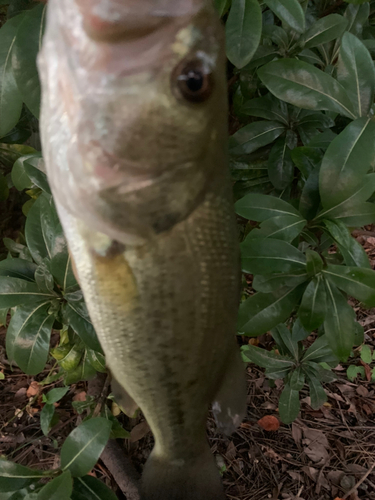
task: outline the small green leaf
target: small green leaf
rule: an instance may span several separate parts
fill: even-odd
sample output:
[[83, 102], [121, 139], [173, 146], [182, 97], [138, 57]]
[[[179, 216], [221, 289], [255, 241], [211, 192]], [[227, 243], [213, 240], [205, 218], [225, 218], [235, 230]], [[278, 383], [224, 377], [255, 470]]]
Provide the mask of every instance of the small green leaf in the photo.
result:
[[281, 2], [278, 0], [265, 0], [265, 3], [283, 23], [285, 23], [291, 28], [298, 33], [303, 33], [305, 30], [305, 16], [302, 8], [298, 0], [284, 0]]
[[329, 344], [335, 355], [342, 361], [346, 361], [349, 356], [354, 343], [355, 319], [355, 314], [352, 308], [348, 305], [347, 301], [338, 289], [333, 285], [326, 281], [327, 293], [327, 309], [331, 312], [325, 316], [324, 329]]
[[67, 393], [69, 391], [70, 387], [62, 387], [60, 388], [56, 388], [51, 390], [44, 396], [45, 398], [45, 402], [52, 405], [57, 402], [61, 400]]
[[294, 149], [291, 153], [292, 159], [297, 168], [299, 169], [306, 181], [316, 167], [320, 165], [323, 157], [323, 154], [320, 149], [306, 146], [302, 146]]
[[294, 323], [292, 330], [292, 338], [294, 342], [297, 342], [305, 340], [310, 334], [302, 325], [298, 317]]
[[48, 483], [40, 490], [37, 496], [37, 500], [70, 500], [72, 492], [72, 479], [70, 471], [65, 471], [65, 472]]
[[299, 391], [291, 388], [290, 385], [286, 385], [280, 397], [279, 402], [279, 411], [280, 417], [283, 423], [288, 424], [292, 423], [297, 417], [300, 410]]
[[295, 364], [294, 360], [287, 356], [282, 356], [266, 350], [250, 345], [246, 345], [241, 347], [241, 351], [243, 356], [247, 362], [252, 362], [256, 364], [261, 367], [268, 369], [277, 369], [281, 370], [288, 369], [292, 368]]
[[102, 354], [93, 350], [89, 349], [87, 351], [87, 355], [89, 363], [94, 367], [96, 371], [103, 373], [107, 373], [105, 358]]
[[327, 300], [324, 280], [318, 277], [313, 279], [307, 287], [303, 296], [301, 304], [298, 311], [298, 315], [301, 322], [305, 329], [310, 332], [317, 329], [324, 321], [327, 311]]
[[63, 444], [61, 451], [61, 466], [63, 470], [67, 469], [72, 473], [73, 477], [81, 477], [87, 474], [93, 468], [100, 456], [109, 438], [112, 424], [104, 418], [93, 418], [84, 422], [71, 432]]
[[7, 308], [14, 307], [18, 305], [26, 305], [48, 300], [52, 300], [56, 297], [53, 294], [41, 293], [36, 283], [30, 282], [23, 279], [15, 278], [0, 277], [0, 308]]
[[238, 322], [238, 331], [249, 336], [257, 336], [263, 334], [287, 319], [298, 303], [306, 285], [302, 284], [293, 288], [279, 290], [272, 293], [256, 293], [241, 304], [239, 311]]
[[47, 436], [49, 432], [51, 424], [55, 411], [55, 406], [52, 404], [45, 404], [43, 408], [42, 409], [40, 416], [40, 423], [41, 429], [44, 435]]
[[375, 85], [375, 71], [371, 56], [368, 50], [362, 42], [353, 34], [346, 32], [342, 38], [340, 49], [340, 54], [337, 71], [337, 79], [345, 89], [354, 106], [357, 117], [366, 116], [369, 112], [374, 101]]
[[[288, 120], [288, 111], [281, 106], [282, 101], [277, 100], [270, 93], [263, 97], [259, 98], [255, 98], [245, 102], [241, 109], [241, 113], [246, 115], [253, 116], [281, 123], [287, 126], [289, 125]], [[276, 26], [272, 26], [272, 29], [277, 28]]]
[[262, 223], [259, 229], [253, 229], [249, 234], [248, 238], [265, 238], [278, 239], [283, 241], [292, 242], [303, 230], [306, 224], [306, 220], [297, 218], [294, 216], [280, 216], [268, 219]]
[[322, 71], [307, 63], [293, 59], [286, 58], [278, 61], [274, 61], [269, 63], [258, 70], [258, 75], [264, 84], [274, 95], [280, 99], [303, 109], [322, 110], [326, 110], [336, 112], [353, 119], [355, 116], [351, 102], [343, 87], [332, 77]]
[[42, 166], [44, 166], [44, 161], [40, 155], [34, 155], [24, 161], [24, 167], [25, 171], [29, 177], [32, 181], [34, 185], [38, 187], [48, 194], [51, 194], [51, 192], [48, 181], [46, 175], [42, 169]]
[[102, 352], [101, 346], [98, 340], [95, 330], [89, 317], [85, 303], [82, 301], [69, 301], [63, 309], [63, 317], [66, 324], [70, 325], [80, 338], [82, 339], [86, 346], [95, 351]]
[[305, 382], [305, 375], [302, 370], [300, 366], [297, 369], [292, 372], [290, 377], [289, 384], [292, 390], [300, 391], [303, 389]]
[[17, 491], [30, 484], [35, 482], [35, 479], [39, 479], [43, 477], [43, 473], [39, 471], [30, 469], [1, 458], [0, 459], [0, 492]]
[[328, 339], [326, 335], [324, 335], [317, 338], [312, 345], [308, 348], [303, 357], [303, 363], [314, 361], [315, 363], [319, 363], [323, 362], [331, 364], [331, 363], [338, 364], [338, 358], [334, 355], [332, 350], [328, 343]]
[[357, 377], [359, 374], [364, 380], [365, 378], [365, 371], [364, 367], [360, 366], [358, 366], [350, 365], [347, 369], [347, 376], [349, 380], [353, 382]]
[[372, 354], [370, 346], [367, 345], [363, 345], [361, 348], [361, 354], [360, 352], [361, 359], [364, 363], [371, 364], [372, 360]]
[[318, 253], [312, 250], [308, 249], [306, 251], [306, 267], [307, 273], [309, 277], [313, 278], [322, 271], [323, 267], [323, 263], [322, 259]]
[[305, 270], [292, 273], [275, 274], [267, 275], [256, 275], [253, 280], [252, 287], [257, 291], [267, 293], [275, 292], [281, 288], [293, 288], [307, 281], [308, 277]]
[[228, 59], [238, 68], [242, 68], [250, 62], [260, 42], [262, 30], [262, 12], [258, 0], [232, 0], [232, 6], [226, 24], [226, 51]]
[[304, 45], [305, 49], [309, 49], [336, 39], [343, 34], [349, 22], [342, 16], [338, 14], [330, 14], [314, 22], [304, 36]]
[[17, 278], [31, 282], [35, 282], [34, 275], [37, 268], [36, 264], [26, 260], [15, 258], [7, 259], [0, 261], [0, 276]]
[[286, 327], [286, 325], [281, 323], [271, 330], [271, 334], [278, 345], [285, 353], [291, 355], [297, 362], [299, 359], [299, 354], [298, 343], [293, 340], [291, 331]]
[[241, 245], [242, 261], [242, 265], [244, 272], [263, 275], [271, 272], [280, 273], [286, 273], [304, 270], [306, 266], [306, 260], [304, 254], [290, 244], [284, 241], [275, 239], [257, 239], [247, 238]]
[[279, 122], [266, 120], [268, 121], [259, 121], [246, 125], [238, 130], [235, 134], [230, 137], [229, 142], [229, 152], [233, 155], [239, 155], [250, 154], [258, 149], [271, 143], [281, 135], [285, 130], [285, 125], [279, 123]]
[[327, 396], [321, 384], [318, 379], [312, 376], [308, 376], [309, 382], [311, 402], [311, 407], [316, 410], [320, 408], [327, 400]]
[[301, 214], [293, 206], [281, 199], [276, 197], [254, 193], [250, 193], [236, 203], [235, 207], [238, 214], [247, 219], [261, 222], [274, 217], [291, 215], [302, 219]]
[[287, 137], [286, 136], [277, 140], [271, 150], [268, 162], [268, 172], [269, 178], [276, 189], [281, 190], [285, 189], [289, 185], [291, 184], [294, 178], [294, 165], [291, 156], [291, 151], [287, 144]]
[[371, 269], [345, 266], [332, 265], [328, 265], [326, 269], [322, 272], [328, 280], [339, 288], [363, 303], [369, 307], [375, 307], [375, 271]]
[[73, 491], [71, 496], [71, 500], [117, 500], [117, 497], [105, 484], [94, 477], [90, 476], [85, 476], [83, 477], [75, 478], [73, 485]]

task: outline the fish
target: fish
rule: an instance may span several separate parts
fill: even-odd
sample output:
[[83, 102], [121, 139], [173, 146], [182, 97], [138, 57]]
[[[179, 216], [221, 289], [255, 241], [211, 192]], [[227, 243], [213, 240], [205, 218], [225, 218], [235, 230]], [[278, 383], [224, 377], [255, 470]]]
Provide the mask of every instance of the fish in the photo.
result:
[[206, 434], [207, 418], [210, 404], [219, 430], [230, 435], [238, 426], [246, 413], [245, 371], [236, 339], [236, 322], [240, 297], [240, 252], [227, 155], [228, 125], [226, 66], [223, 28], [210, 0], [49, 0], [45, 33], [38, 61], [42, 92], [41, 117], [41, 138], [48, 179], [89, 313], [106, 357], [107, 366], [112, 375], [112, 389], [121, 406], [141, 409], [153, 433], [155, 445], [144, 467], [141, 484], [141, 498], [145, 500], [223, 500], [225, 496], [217, 464], [209, 446]]

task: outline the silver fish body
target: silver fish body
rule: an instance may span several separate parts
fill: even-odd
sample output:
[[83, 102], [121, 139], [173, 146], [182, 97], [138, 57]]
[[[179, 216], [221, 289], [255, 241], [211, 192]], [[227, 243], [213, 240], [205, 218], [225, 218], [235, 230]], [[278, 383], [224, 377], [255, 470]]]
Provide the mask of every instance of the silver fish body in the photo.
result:
[[208, 406], [212, 403], [217, 422], [224, 431], [231, 432], [242, 420], [245, 402], [244, 371], [234, 336], [240, 289], [239, 248], [226, 155], [227, 129], [226, 79], [222, 29], [209, 1], [189, 0], [185, 2], [166, 0], [136, 2], [113, 0], [50, 0], [47, 27], [39, 63], [42, 85], [42, 141], [50, 183], [91, 318], [106, 356], [108, 366], [116, 382], [119, 399], [132, 398], [142, 410], [155, 437], [155, 445], [144, 471], [142, 494], [145, 500], [219, 500], [224, 498], [219, 475], [205, 437]]

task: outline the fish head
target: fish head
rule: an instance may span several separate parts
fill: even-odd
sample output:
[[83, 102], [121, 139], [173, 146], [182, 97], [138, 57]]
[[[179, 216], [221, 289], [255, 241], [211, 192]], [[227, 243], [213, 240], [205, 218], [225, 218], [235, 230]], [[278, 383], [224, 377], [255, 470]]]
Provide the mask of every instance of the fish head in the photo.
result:
[[222, 27], [209, 0], [50, 0], [46, 34], [39, 62], [43, 91], [42, 110], [42, 137], [53, 194], [66, 209], [83, 219], [94, 229], [128, 245], [132, 239], [139, 241], [166, 230], [187, 217], [202, 200], [216, 169], [221, 170], [226, 161], [227, 113], [224, 39]]

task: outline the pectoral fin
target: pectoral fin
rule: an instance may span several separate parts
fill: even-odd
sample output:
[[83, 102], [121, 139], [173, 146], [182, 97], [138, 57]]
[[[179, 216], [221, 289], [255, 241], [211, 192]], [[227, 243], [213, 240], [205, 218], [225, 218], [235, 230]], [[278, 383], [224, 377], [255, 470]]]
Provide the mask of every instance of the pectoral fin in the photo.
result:
[[212, 405], [212, 410], [218, 429], [226, 435], [232, 434], [241, 423], [246, 414], [246, 407], [247, 391], [245, 377], [245, 365], [241, 358], [239, 350], [235, 347], [226, 367], [226, 372], [221, 385]]
[[113, 393], [117, 402], [121, 409], [128, 417], [133, 418], [136, 412], [139, 407], [135, 401], [131, 397], [128, 393], [116, 379], [112, 376], [112, 380], [111, 384]]

